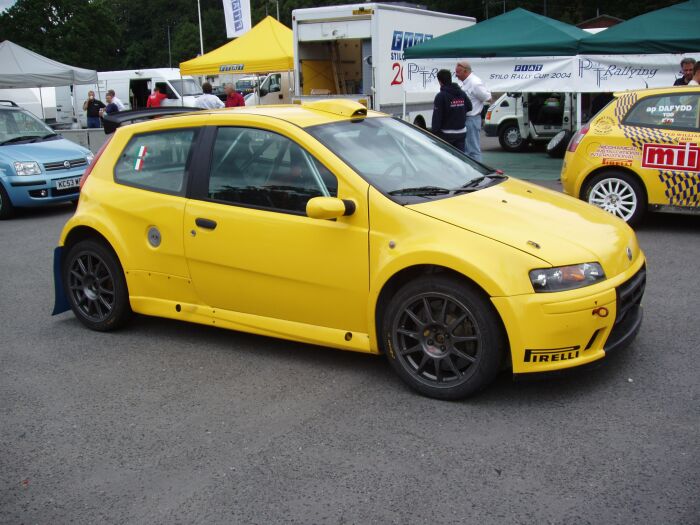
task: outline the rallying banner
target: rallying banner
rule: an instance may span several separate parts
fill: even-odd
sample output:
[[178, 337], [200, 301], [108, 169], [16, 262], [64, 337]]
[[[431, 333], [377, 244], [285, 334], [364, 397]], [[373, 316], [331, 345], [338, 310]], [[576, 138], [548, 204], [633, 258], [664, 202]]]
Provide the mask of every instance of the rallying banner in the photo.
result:
[[680, 60], [686, 56], [699, 59], [700, 55], [662, 54], [649, 54], [645, 55], [584, 55], [576, 57], [576, 78], [580, 92], [610, 92], [637, 89], [672, 86], [675, 80], [681, 76], [680, 67]]
[[224, 11], [226, 24], [227, 38], [239, 37], [251, 29], [251, 19], [250, 4], [249, 0], [223, 0]]
[[[562, 92], [567, 91], [576, 91], [576, 63], [573, 57], [498, 57], [496, 58], [481, 58], [469, 59], [473, 71], [485, 84], [490, 91], [495, 92], [518, 91], [525, 92], [548, 91]], [[403, 71], [405, 92], [436, 92], [440, 89], [436, 76], [439, 69], [447, 69], [453, 73], [458, 59], [410, 59], [405, 61]]]

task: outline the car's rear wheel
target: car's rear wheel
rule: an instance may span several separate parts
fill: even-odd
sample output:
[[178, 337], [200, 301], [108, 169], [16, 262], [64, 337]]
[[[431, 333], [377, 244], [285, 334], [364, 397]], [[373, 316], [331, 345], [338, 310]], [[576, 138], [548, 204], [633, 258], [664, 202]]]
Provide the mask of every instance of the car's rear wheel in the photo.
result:
[[0, 183], [0, 220], [9, 219], [14, 215], [14, 207], [7, 193], [2, 185]]
[[75, 316], [88, 328], [99, 331], [108, 331], [121, 327], [131, 315], [127, 286], [121, 266], [114, 252], [99, 240], [87, 239], [77, 243], [68, 250], [63, 264], [63, 278], [66, 293]]
[[644, 190], [638, 181], [630, 175], [621, 171], [609, 170], [600, 173], [593, 177], [587, 184], [583, 196], [586, 201], [607, 211], [622, 219], [631, 225], [637, 225], [645, 214], [647, 204]]
[[499, 131], [499, 143], [504, 150], [511, 152], [519, 152], [524, 150], [527, 144], [520, 131], [518, 124], [515, 122], [509, 122], [502, 126]]
[[481, 293], [460, 280], [444, 276], [431, 276], [411, 282], [401, 288], [391, 300], [383, 317], [382, 329], [383, 347], [393, 368], [408, 385], [422, 394], [439, 399], [462, 399], [478, 391], [491, 382], [499, 371], [506, 348], [506, 340], [495, 310]]

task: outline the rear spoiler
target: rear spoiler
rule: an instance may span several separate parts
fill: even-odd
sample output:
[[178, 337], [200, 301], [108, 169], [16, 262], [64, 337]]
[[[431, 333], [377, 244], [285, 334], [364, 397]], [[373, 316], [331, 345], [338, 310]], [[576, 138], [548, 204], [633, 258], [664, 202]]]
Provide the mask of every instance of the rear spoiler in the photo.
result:
[[114, 113], [108, 115], [103, 118], [103, 122], [105, 134], [113, 133], [117, 128], [131, 123], [144, 121], [156, 118], [188, 113], [195, 111], [201, 111], [203, 108], [191, 107], [183, 107], [161, 107], [133, 110]]

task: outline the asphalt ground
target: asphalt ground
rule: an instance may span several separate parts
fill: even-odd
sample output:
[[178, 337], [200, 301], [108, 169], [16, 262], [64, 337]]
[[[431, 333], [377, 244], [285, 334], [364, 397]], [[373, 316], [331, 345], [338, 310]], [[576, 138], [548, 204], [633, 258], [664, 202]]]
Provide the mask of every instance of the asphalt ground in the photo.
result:
[[[53, 318], [52, 250], [71, 207], [20, 212], [17, 219], [0, 223], [0, 318], [2, 322], [0, 353], [0, 523], [22, 523], [269, 523], [680, 524], [700, 524], [700, 389], [698, 385], [700, 217], [653, 215], [637, 231], [648, 260], [648, 283], [644, 300], [645, 320], [635, 342], [594, 370], [543, 381], [514, 382], [506, 372], [479, 396], [463, 402], [442, 402], [421, 397], [404, 387], [384, 359], [154, 318], [136, 317], [128, 327], [112, 334], [87, 331], [69, 312]], [[528, 154], [517, 160], [528, 164]]]

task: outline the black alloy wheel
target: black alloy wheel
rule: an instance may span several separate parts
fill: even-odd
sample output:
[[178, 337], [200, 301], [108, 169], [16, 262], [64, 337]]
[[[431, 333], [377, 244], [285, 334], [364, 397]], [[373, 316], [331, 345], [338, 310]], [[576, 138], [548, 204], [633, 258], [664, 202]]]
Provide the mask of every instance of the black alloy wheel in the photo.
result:
[[461, 399], [479, 390], [491, 382], [499, 370], [505, 350], [504, 338], [494, 310], [479, 292], [454, 279], [434, 277], [410, 283], [401, 289], [390, 303], [384, 324], [384, 341], [389, 361], [402, 379], [414, 389], [425, 395], [442, 399]]
[[99, 331], [107, 331], [118, 328], [126, 321], [131, 313], [128, 297], [128, 293], [122, 269], [114, 253], [97, 240], [84, 240], [74, 245], [69, 251], [65, 259], [64, 272], [64, 286], [72, 309], [79, 320], [88, 328]]

